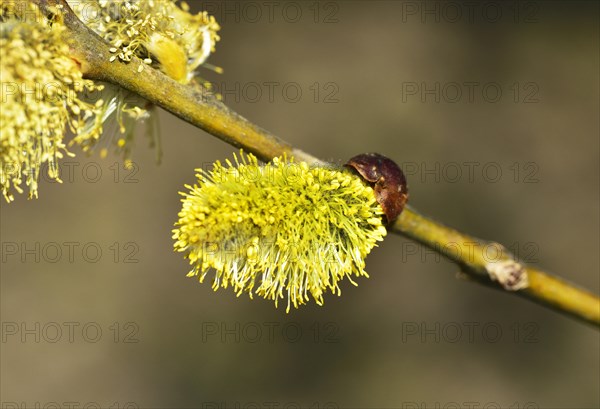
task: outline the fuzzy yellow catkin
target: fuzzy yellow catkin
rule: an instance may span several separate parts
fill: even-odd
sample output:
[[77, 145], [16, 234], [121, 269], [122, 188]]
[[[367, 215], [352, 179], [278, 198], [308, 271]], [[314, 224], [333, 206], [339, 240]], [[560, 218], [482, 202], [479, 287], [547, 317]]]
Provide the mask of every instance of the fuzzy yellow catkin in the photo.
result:
[[[173, 0], [122, 0], [118, 1], [90, 0], [83, 2], [79, 0], [66, 1], [83, 23], [111, 45], [109, 62], [130, 64], [137, 57], [137, 71], [142, 72], [147, 65], [157, 69], [178, 82], [191, 86], [204, 81], [197, 78], [196, 69], [204, 63], [215, 49], [215, 45], [220, 38], [217, 33], [220, 29], [216, 20], [205, 11], [193, 15], [186, 3]], [[137, 95], [111, 84], [107, 84], [102, 97], [107, 101], [103, 115], [106, 120], [116, 120], [120, 135], [114, 139], [117, 149], [129, 161], [135, 135], [133, 131], [141, 120], [153, 119], [153, 106]], [[157, 158], [161, 157], [159, 134], [156, 121], [149, 121], [154, 128], [148, 127], [147, 133], [152, 145], [157, 147]], [[83, 150], [91, 149], [93, 145], [82, 143]]]
[[23, 181], [29, 188], [29, 198], [38, 197], [38, 181], [42, 166], [46, 166], [49, 178], [60, 181], [59, 160], [66, 155], [72, 155], [67, 151], [64, 139], [65, 133], [69, 128], [81, 141], [96, 140], [102, 132], [101, 111], [102, 99], [92, 103], [79, 96], [84, 92], [101, 91], [103, 87], [83, 78], [77, 63], [70, 58], [70, 50], [61, 37], [65, 28], [60, 21], [47, 21], [43, 19], [21, 19], [21, 16], [40, 16], [40, 12], [33, 4], [1, 1], [0, 6], [0, 77], [1, 82], [0, 93], [2, 104], [0, 111], [0, 184], [5, 200], [14, 201], [13, 189], [21, 194]]
[[214, 290], [231, 286], [238, 296], [245, 292], [278, 302], [281, 298], [287, 298], [287, 311], [309, 301], [309, 293], [319, 306], [323, 304], [323, 294], [328, 290], [340, 295], [339, 282], [346, 277], [354, 284], [352, 277], [367, 276], [364, 260], [371, 250], [387, 234], [382, 222], [382, 209], [376, 201], [373, 190], [348, 170], [313, 166], [283, 156], [261, 166], [252, 154], [234, 155], [234, 164], [227, 159], [225, 167], [217, 161], [211, 171], [197, 170], [198, 183], [183, 193], [183, 206], [173, 232], [174, 250], [184, 253], [192, 268], [188, 276], [197, 276], [202, 283], [211, 269], [215, 271], [212, 286]]
[[[43, 166], [47, 166], [49, 178], [60, 181], [59, 160], [66, 155], [71, 155], [64, 140], [67, 130], [74, 134], [67, 146], [76, 145], [89, 152], [96, 147], [104, 129], [108, 130], [106, 138], [112, 138], [116, 149], [129, 160], [136, 124], [150, 117], [152, 106], [142, 98], [120, 87], [84, 79], [78, 62], [74, 60], [64, 37], [69, 35], [61, 20], [60, 13], [45, 14], [29, 0], [0, 0], [0, 50], [2, 55], [0, 66], [2, 108], [0, 112], [0, 187], [7, 202], [14, 200], [13, 191], [23, 193], [23, 182], [29, 187], [29, 198], [37, 198], [39, 177]], [[81, 21], [111, 45], [111, 60], [129, 64], [135, 56], [142, 61], [136, 69], [140, 72], [149, 65], [182, 83], [194, 86], [195, 71], [212, 53], [219, 38], [217, 32], [220, 28], [213, 17], [204, 12], [191, 15], [188, 5], [170, 0], [126, 0], [120, 1], [90, 0], [85, 2], [66, 0]], [[150, 128], [148, 133], [154, 145], [159, 145], [157, 129]], [[107, 148], [101, 148], [101, 157], [107, 156]], [[117, 136], [109, 131], [116, 128], [119, 132]], [[58, 4], [56, 11], [64, 6]]]
[[119, 60], [128, 64], [135, 57], [158, 69], [179, 82], [189, 84], [195, 77], [195, 70], [207, 60], [220, 38], [218, 34], [220, 27], [214, 18], [204, 11], [196, 14], [189, 13], [189, 6], [184, 2], [179, 3], [173, 0], [124, 0], [120, 1], [90, 0], [83, 2], [79, 0], [66, 0], [80, 19], [91, 29], [111, 44], [111, 61]]

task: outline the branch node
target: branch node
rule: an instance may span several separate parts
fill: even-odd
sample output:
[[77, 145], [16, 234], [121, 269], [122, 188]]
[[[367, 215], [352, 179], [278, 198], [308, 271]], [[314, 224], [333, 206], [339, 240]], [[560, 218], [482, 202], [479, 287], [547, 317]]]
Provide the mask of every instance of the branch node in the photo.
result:
[[484, 266], [488, 274], [493, 281], [497, 281], [506, 291], [516, 291], [527, 288], [529, 285], [528, 275], [523, 265], [512, 259], [505, 259], [496, 261], [489, 262]]

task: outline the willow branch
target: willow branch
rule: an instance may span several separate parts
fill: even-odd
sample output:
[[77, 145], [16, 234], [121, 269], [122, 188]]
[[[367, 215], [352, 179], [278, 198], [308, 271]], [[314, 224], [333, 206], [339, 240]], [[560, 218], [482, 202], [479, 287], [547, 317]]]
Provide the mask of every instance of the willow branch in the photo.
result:
[[[160, 72], [147, 66], [141, 73], [136, 69], [143, 63], [135, 58], [129, 63], [110, 61], [109, 45], [77, 19], [64, 0], [32, 0], [48, 13], [56, 13], [58, 9], [68, 29], [65, 38], [71, 48], [74, 58], [81, 63], [82, 70], [87, 78], [113, 83], [140, 95], [149, 101], [230, 144], [243, 149], [266, 161], [285, 153], [310, 163], [322, 163], [315, 157], [295, 148], [234, 112], [217, 99], [209, 90], [201, 86], [194, 88], [180, 84]], [[544, 271], [522, 265], [499, 244], [480, 240], [459, 232], [420, 214], [408, 206], [389, 228], [392, 232], [405, 236], [422, 244], [441, 254], [458, 265], [465, 276], [475, 281], [515, 294], [556, 310], [600, 328], [600, 298], [588, 291], [577, 287]], [[491, 247], [502, 255], [491, 262], [487, 256]], [[498, 280], [496, 275], [508, 271], [508, 281]], [[518, 279], [522, 285], [515, 286], [511, 279]]]
[[[410, 207], [403, 211], [392, 227], [393, 231], [412, 239], [440, 253], [448, 259], [458, 264], [466, 277], [483, 284], [489, 285], [502, 290], [506, 290], [495, 282], [490, 280], [488, 269], [490, 259], [509, 262], [515, 258], [500, 244], [493, 242], [486, 242], [455, 230], [420, 214]], [[600, 327], [600, 299], [595, 295], [547, 272], [530, 266], [524, 266], [524, 272], [528, 278], [528, 287], [511, 293], [524, 297], [568, 315]], [[503, 255], [499, 258], [489, 253]]]

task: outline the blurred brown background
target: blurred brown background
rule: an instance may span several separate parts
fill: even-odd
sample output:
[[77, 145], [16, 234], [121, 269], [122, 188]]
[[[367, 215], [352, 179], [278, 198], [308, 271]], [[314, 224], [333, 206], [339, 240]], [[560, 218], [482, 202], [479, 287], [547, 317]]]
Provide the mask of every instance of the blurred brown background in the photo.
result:
[[[135, 172], [113, 165], [121, 159], [78, 156], [70, 160], [64, 185], [42, 182], [39, 200], [29, 201], [21, 194], [13, 205], [1, 204], [1, 399], [3, 407], [48, 407], [76, 402], [80, 407], [203, 408], [419, 408], [432, 407], [591, 408], [600, 406], [600, 340], [598, 331], [525, 300], [455, 279], [456, 267], [394, 234], [369, 255], [366, 267], [372, 278], [358, 280], [358, 288], [344, 282], [342, 297], [327, 295], [324, 308], [311, 304], [288, 314], [262, 299], [253, 300], [186, 278], [188, 263], [172, 251], [171, 229], [180, 207], [178, 192], [194, 180], [194, 169], [231, 156], [233, 148], [166, 113], [160, 112], [164, 159], [159, 167], [141, 134], [134, 152]], [[336, 162], [366, 151], [378, 151], [403, 164], [408, 172], [412, 206], [467, 233], [504, 243], [524, 259], [599, 293], [599, 7], [597, 2], [279, 2], [255, 2], [191, 2], [192, 8], [211, 10], [222, 25], [221, 40], [210, 62], [225, 69], [223, 76], [204, 69], [200, 73], [215, 84], [233, 109], [306, 151]]]

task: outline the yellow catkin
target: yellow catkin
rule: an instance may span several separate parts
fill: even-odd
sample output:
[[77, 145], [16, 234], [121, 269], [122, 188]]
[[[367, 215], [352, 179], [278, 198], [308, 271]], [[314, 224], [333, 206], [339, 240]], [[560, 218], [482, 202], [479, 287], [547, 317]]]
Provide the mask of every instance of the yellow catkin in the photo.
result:
[[[116, 149], [129, 159], [137, 123], [150, 117], [153, 106], [139, 96], [112, 84], [102, 84], [83, 79], [79, 67], [63, 38], [66, 29], [60, 20], [61, 13], [43, 13], [28, 0], [0, 0], [0, 30], [2, 97], [0, 144], [0, 186], [7, 201], [14, 200], [13, 189], [21, 193], [23, 181], [29, 188], [29, 197], [38, 197], [38, 181], [42, 165], [49, 167], [47, 171], [50, 178], [60, 181], [58, 162], [64, 155], [70, 155], [63, 140], [66, 132], [71, 131], [74, 136], [69, 145], [77, 145], [87, 152], [96, 146], [104, 128], [118, 131], [119, 135], [110, 134]], [[120, 1], [92, 0], [84, 2], [66, 1], [83, 23], [111, 44], [109, 61], [129, 63], [135, 56], [141, 60], [136, 69], [141, 73], [148, 64], [180, 82], [194, 87], [195, 70], [202, 65], [214, 50], [220, 28], [213, 17], [204, 12], [193, 15], [185, 3], [178, 4], [172, 0], [128, 0]], [[154, 146], [160, 146], [157, 129], [147, 128]], [[100, 151], [101, 157], [108, 154], [104, 147]]]
[[[0, 2], [0, 77], [1, 81], [0, 94], [2, 105], [0, 112], [0, 183], [4, 197], [9, 202], [14, 200], [13, 189], [22, 194], [23, 180], [29, 189], [29, 198], [38, 197], [38, 180], [43, 166], [47, 167], [46, 171], [49, 177], [60, 182], [59, 160], [65, 155], [70, 155], [63, 140], [68, 129], [82, 140], [96, 140], [102, 133], [101, 110], [97, 105], [85, 101], [80, 95], [84, 92], [100, 91], [102, 87], [89, 80], [84, 80], [77, 64], [70, 56], [69, 48], [61, 38], [64, 27], [60, 22], [33, 18], [22, 21], [18, 17], [42, 15], [32, 3]], [[23, 8], [15, 8], [20, 4]]]
[[83, 2], [76, 0], [66, 0], [77, 15], [86, 25], [111, 44], [112, 60], [130, 61], [136, 57], [153, 66], [181, 83], [187, 84], [194, 78], [196, 69], [203, 64], [215, 49], [215, 45], [220, 39], [218, 33], [220, 27], [213, 17], [206, 12], [191, 14], [186, 3], [177, 4], [174, 0], [124, 0], [119, 2], [98, 0]]
[[271, 163], [260, 165], [255, 156], [242, 154], [224, 166], [218, 161], [210, 171], [198, 170], [198, 183], [183, 193], [183, 206], [173, 232], [175, 250], [184, 253], [193, 268], [187, 276], [198, 276], [201, 283], [210, 269], [216, 271], [212, 284], [214, 289], [231, 287], [239, 295], [245, 292], [274, 300], [276, 305], [280, 299], [287, 298], [287, 310], [306, 303], [311, 295], [318, 305], [323, 305], [323, 295], [328, 289], [340, 295], [339, 281], [347, 277], [353, 284], [352, 277], [366, 276], [364, 260], [371, 250], [387, 234], [382, 222], [383, 213], [375, 198], [373, 190], [346, 169], [311, 167], [303, 162], [297, 163], [285, 157], [274, 159]]
[[[83, 2], [79, 0], [66, 0], [76, 14], [90, 29], [111, 44], [109, 62], [130, 63], [135, 57], [142, 61], [136, 68], [141, 73], [147, 65], [159, 70], [168, 76], [183, 84], [195, 86], [196, 69], [203, 64], [214, 50], [219, 37], [217, 32], [221, 29], [214, 18], [205, 12], [190, 14], [188, 5], [171, 0], [125, 0], [119, 1], [91, 0]], [[106, 102], [103, 113], [104, 121], [115, 121], [120, 135], [112, 139], [117, 149], [128, 160], [134, 141], [136, 124], [151, 117], [154, 113], [151, 104], [140, 97], [111, 84], [107, 84], [102, 97]], [[151, 140], [152, 146], [160, 147], [159, 130], [151, 128], [157, 124], [150, 121], [146, 134]], [[92, 148], [93, 144], [82, 143], [82, 149], [87, 150]], [[160, 149], [158, 155], [159, 159], [161, 155]]]

